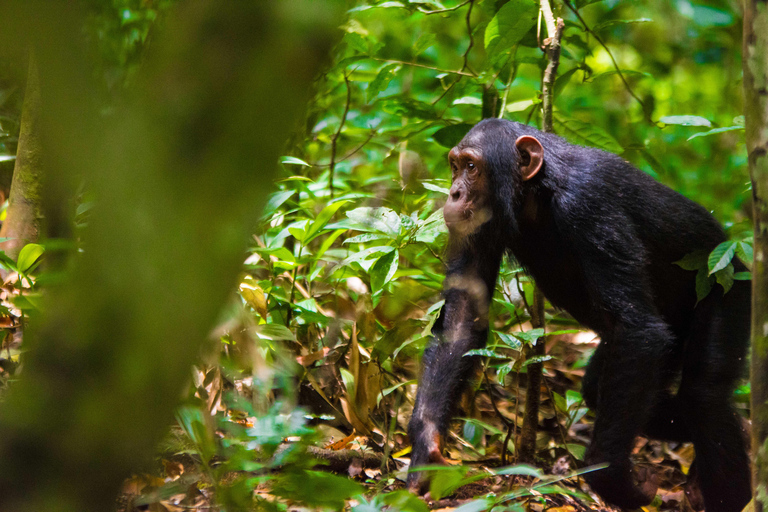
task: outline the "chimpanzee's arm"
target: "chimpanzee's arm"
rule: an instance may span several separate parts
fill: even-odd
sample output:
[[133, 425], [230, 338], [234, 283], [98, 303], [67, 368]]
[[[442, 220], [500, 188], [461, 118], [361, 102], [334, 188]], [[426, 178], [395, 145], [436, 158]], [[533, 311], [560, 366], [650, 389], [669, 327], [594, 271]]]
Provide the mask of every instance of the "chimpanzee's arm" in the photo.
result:
[[[500, 264], [503, 248], [499, 241], [482, 240], [482, 233], [478, 233], [459, 243], [461, 247], [449, 251], [449, 262], [444, 287], [445, 304], [433, 329], [434, 336], [423, 355], [423, 367], [414, 408], [408, 431], [412, 446], [411, 467], [443, 462], [441, 452], [443, 439], [447, 432], [451, 418], [473, 368], [475, 358], [463, 357], [466, 351], [484, 347], [488, 334], [488, 310]], [[408, 479], [410, 489], [418, 490], [422, 481], [419, 473], [410, 473]]]

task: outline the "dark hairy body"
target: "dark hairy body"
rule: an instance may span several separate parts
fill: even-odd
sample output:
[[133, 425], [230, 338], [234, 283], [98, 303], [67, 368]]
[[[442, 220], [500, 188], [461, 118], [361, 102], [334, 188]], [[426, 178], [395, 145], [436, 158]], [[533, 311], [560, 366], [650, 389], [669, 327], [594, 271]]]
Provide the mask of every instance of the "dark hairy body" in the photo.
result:
[[[423, 369], [409, 431], [413, 467], [442, 461], [441, 444], [475, 362], [462, 354], [485, 345], [488, 334], [487, 312], [503, 255], [509, 251], [533, 278], [551, 303], [598, 333], [602, 339], [587, 368], [582, 391], [587, 405], [596, 412], [593, 437], [585, 458], [588, 464], [608, 463], [609, 467], [586, 474], [587, 483], [608, 502], [628, 509], [651, 503], [657, 489], [653, 472], [635, 470], [629, 458], [637, 434], [659, 439], [694, 443], [696, 458], [689, 475], [687, 490], [695, 507], [703, 504], [708, 512], [739, 512], [750, 499], [750, 472], [741, 419], [731, 404], [731, 394], [742, 372], [749, 339], [750, 282], [738, 280], [726, 295], [719, 285], [697, 305], [694, 273], [673, 264], [693, 251], [710, 251], [727, 238], [717, 221], [702, 207], [660, 183], [617, 156], [604, 151], [572, 145], [558, 137], [518, 123], [491, 118], [476, 125], [449, 155], [454, 180], [444, 212], [449, 231], [448, 262], [444, 287], [445, 305], [433, 330], [435, 339], [424, 352]], [[422, 473], [409, 474], [409, 488], [416, 490], [424, 487]]]

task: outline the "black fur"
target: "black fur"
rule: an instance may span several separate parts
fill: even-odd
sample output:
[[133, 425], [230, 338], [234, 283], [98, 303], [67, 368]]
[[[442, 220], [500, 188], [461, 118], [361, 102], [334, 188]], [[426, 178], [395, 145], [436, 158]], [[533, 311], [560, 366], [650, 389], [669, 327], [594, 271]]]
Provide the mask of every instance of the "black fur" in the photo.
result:
[[[635, 436], [642, 433], [662, 439], [694, 442], [696, 478], [708, 512], [739, 512], [750, 499], [750, 468], [740, 419], [729, 400], [742, 370], [749, 339], [750, 283], [738, 280], [725, 296], [719, 286], [696, 305], [695, 274], [672, 263], [697, 250], [710, 251], [726, 238], [718, 222], [702, 207], [644, 174], [616, 155], [596, 149], [576, 146], [525, 125], [491, 118], [476, 125], [458, 146], [479, 149], [490, 184], [492, 218], [464, 240], [451, 239], [445, 290], [446, 303], [434, 330], [436, 341], [424, 352], [424, 366], [409, 432], [413, 447], [412, 466], [426, 464], [434, 452], [434, 432], [444, 435], [473, 363], [462, 355], [468, 350], [484, 346], [487, 336], [487, 310], [503, 253], [508, 250], [535, 279], [549, 300], [598, 333], [602, 341], [589, 364], [582, 387], [586, 402], [597, 414], [586, 463], [608, 462], [610, 467], [586, 475], [588, 482], [606, 501], [630, 509], [647, 504], [650, 498], [633, 483], [630, 456]], [[515, 140], [524, 134], [538, 138], [544, 149], [544, 168], [528, 182], [522, 182]], [[411, 488], [420, 481], [418, 472], [410, 477]], [[680, 382], [676, 395], [668, 391], [673, 382]]]

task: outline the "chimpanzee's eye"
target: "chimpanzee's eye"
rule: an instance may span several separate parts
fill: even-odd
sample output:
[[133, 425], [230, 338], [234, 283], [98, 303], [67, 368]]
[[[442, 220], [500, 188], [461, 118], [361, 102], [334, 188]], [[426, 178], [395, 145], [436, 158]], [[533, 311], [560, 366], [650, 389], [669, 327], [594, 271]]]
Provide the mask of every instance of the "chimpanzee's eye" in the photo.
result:
[[475, 170], [475, 166], [474, 162], [470, 161], [467, 162], [467, 167], [469, 171], [473, 171]]

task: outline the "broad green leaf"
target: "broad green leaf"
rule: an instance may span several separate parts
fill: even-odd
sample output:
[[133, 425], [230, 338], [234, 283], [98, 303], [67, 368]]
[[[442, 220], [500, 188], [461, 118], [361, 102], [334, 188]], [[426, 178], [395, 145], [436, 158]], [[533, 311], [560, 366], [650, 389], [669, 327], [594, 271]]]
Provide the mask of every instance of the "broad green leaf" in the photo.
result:
[[429, 512], [429, 508], [423, 500], [406, 490], [399, 490], [384, 495], [382, 500], [384, 504], [389, 505], [393, 511], [410, 512]]
[[342, 206], [347, 202], [342, 200], [328, 205], [319, 213], [308, 229], [302, 242], [305, 244], [309, 243], [320, 231], [328, 222], [341, 206]]
[[474, 125], [467, 123], [460, 123], [441, 128], [434, 133], [432, 137], [437, 143], [444, 147], [451, 148], [458, 144], [461, 140]]
[[401, 66], [400, 64], [394, 63], [385, 66], [381, 69], [373, 81], [368, 86], [366, 93], [367, 101], [369, 102], [388, 87], [391, 80], [395, 77]]
[[282, 472], [278, 478], [271, 479], [270, 493], [274, 495], [300, 503], [313, 509], [319, 508], [333, 510], [343, 510], [345, 506], [345, 500], [364, 493], [366, 489], [361, 485], [348, 478], [321, 471], [294, 471]]
[[731, 288], [733, 284], [734, 278], [734, 270], [733, 265], [729, 263], [726, 267], [718, 271], [714, 274], [717, 281], [723, 288], [726, 294]]
[[528, 366], [532, 364], [542, 363], [553, 359], [553, 356], [547, 355], [543, 355], [545, 356], [535, 356], [528, 359], [523, 363], [523, 367]]
[[431, 32], [425, 32], [420, 35], [413, 48], [413, 55], [417, 56], [421, 54], [426, 50], [432, 46], [437, 42], [437, 38], [435, 33]]
[[711, 122], [705, 118], [693, 115], [675, 115], [671, 116], [665, 116], [659, 119], [660, 122], [671, 125], [694, 126], [700, 126], [709, 127], [711, 126]]
[[518, 112], [526, 110], [534, 104], [534, 100], [523, 100], [509, 103], [505, 107], [505, 112]]
[[371, 290], [373, 294], [378, 291], [387, 283], [391, 280], [397, 270], [399, 262], [399, 252], [394, 249], [393, 250], [379, 258], [370, 270]]
[[545, 332], [544, 328], [539, 328], [535, 329], [532, 329], [528, 331], [523, 331], [515, 332], [511, 333], [511, 335], [525, 343], [530, 344], [536, 342], [540, 337], [544, 336]]
[[523, 464], [520, 464], [510, 467], [503, 468], [494, 472], [498, 475], [510, 475], [529, 476], [540, 479], [544, 479], [545, 477], [544, 473], [539, 469], [532, 466], [527, 465]]
[[283, 340], [296, 341], [296, 338], [292, 331], [283, 325], [277, 324], [263, 324], [255, 327], [256, 334], [261, 338], [273, 340]]
[[751, 280], [751, 272], [738, 272], [733, 275], [733, 279], [736, 280], [743, 280], [747, 281]]
[[489, 498], [478, 498], [468, 502], [461, 505], [457, 508], [453, 509], [453, 512], [482, 512], [488, 510], [493, 506], [494, 502]]
[[292, 196], [296, 191], [294, 190], [286, 190], [284, 191], [279, 191], [271, 194], [267, 203], [264, 208], [263, 215], [268, 215], [274, 212]]
[[732, 261], [738, 243], [727, 241], [718, 245], [710, 254], [708, 258], [708, 266], [709, 274], [711, 275], [725, 268]]
[[717, 128], [703, 132], [696, 133], [688, 138], [687, 141], [689, 141], [698, 137], [704, 137], [726, 132], [737, 131], [743, 131], [745, 126], [730, 126], [726, 127]]
[[350, 371], [345, 368], [339, 368], [340, 374], [348, 395], [349, 395], [349, 401], [354, 403], [355, 397], [355, 380], [354, 376]]
[[557, 127], [556, 132], [570, 141], [577, 144], [596, 147], [608, 151], [618, 154], [623, 153], [624, 149], [616, 140], [604, 131], [593, 124], [584, 122], [574, 119], [564, 118], [556, 115], [555, 122]]
[[528, 31], [535, 25], [540, 5], [532, 0], [511, 0], [505, 4], [501, 8], [489, 23], [485, 31], [485, 49], [492, 60], [497, 54], [508, 51], [523, 38]]
[[508, 359], [508, 357], [502, 354], [496, 353], [495, 351], [488, 349], [473, 349], [463, 354], [463, 357], [483, 356], [484, 357], [501, 358]]
[[482, 104], [482, 99], [477, 97], [471, 96], [464, 96], [466, 97], [459, 98], [453, 101], [453, 105], [458, 105], [463, 104], [481, 106]]
[[687, 254], [680, 260], [673, 263], [686, 270], [695, 271], [707, 268], [707, 264], [708, 254], [704, 251], [695, 251]]
[[500, 340], [505, 344], [514, 350], [519, 350], [523, 347], [521, 341], [509, 334], [498, 332], [500, 331], [495, 331]]
[[366, 233], [359, 235], [348, 238], [343, 241], [343, 244], [354, 243], [362, 243], [377, 240], [387, 239], [391, 238], [390, 235], [375, 233]]
[[579, 405], [583, 402], [583, 398], [581, 394], [577, 391], [573, 390], [566, 390], [566, 397], [567, 409], [569, 409], [575, 405]]
[[367, 248], [353, 254], [347, 258], [342, 261], [334, 270], [335, 271], [352, 263], [356, 262], [360, 262], [368, 258], [377, 253], [389, 252], [394, 249], [390, 246], [376, 246]]
[[[346, 214], [349, 219], [364, 228], [371, 231], [376, 231], [387, 234], [393, 237], [399, 236], [401, 224], [400, 216], [391, 209], [383, 207], [361, 207], [347, 212]], [[365, 231], [366, 229], [360, 229], [358, 230]]]
[[31, 243], [24, 246], [21, 250], [18, 257], [16, 266], [19, 273], [24, 274], [26, 273], [44, 252], [44, 246], [37, 244]]
[[290, 156], [282, 156], [279, 163], [284, 164], [299, 165], [309, 167], [312, 165], [298, 158]]
[[402, 97], [394, 98], [388, 97], [380, 100], [381, 107], [384, 112], [394, 115], [402, 116], [424, 120], [438, 119], [439, 117], [435, 107], [428, 103], [422, 102], [413, 98], [407, 97]]
[[751, 268], [753, 261], [753, 245], [744, 241], [738, 243], [736, 250], [736, 254], [741, 260], [746, 265]]
[[697, 303], [704, 299], [710, 292], [715, 281], [715, 277], [709, 275], [705, 268], [696, 273], [696, 285]]
[[427, 181], [421, 181], [422, 186], [428, 190], [446, 195], [450, 194], [450, 189], [448, 188], [441, 187]]

